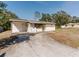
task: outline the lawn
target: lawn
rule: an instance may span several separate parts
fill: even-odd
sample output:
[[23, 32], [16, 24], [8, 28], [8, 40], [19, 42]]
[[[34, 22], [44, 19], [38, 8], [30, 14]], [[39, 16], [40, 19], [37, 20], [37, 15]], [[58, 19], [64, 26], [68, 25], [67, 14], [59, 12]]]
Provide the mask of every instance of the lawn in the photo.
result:
[[79, 47], [79, 29], [77, 28], [68, 28], [66, 29], [59, 29], [53, 32], [48, 33], [48, 35], [57, 41], [64, 44], [68, 45], [72, 47], [77, 48]]

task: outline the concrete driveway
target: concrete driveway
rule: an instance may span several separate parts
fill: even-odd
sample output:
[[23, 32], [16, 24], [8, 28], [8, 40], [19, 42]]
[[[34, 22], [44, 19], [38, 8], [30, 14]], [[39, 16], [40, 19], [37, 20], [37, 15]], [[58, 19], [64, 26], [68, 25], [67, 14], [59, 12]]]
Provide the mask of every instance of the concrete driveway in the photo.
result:
[[4, 50], [6, 51], [5, 57], [73, 57], [77, 56], [78, 58], [79, 54], [79, 49], [77, 49], [64, 45], [60, 43], [59, 43], [53, 39], [49, 37], [48, 36], [46, 33], [41, 33], [34, 36], [31, 36], [29, 41], [25, 41], [14, 45], [11, 45], [11, 46], [7, 48], [7, 52], [5, 48]]

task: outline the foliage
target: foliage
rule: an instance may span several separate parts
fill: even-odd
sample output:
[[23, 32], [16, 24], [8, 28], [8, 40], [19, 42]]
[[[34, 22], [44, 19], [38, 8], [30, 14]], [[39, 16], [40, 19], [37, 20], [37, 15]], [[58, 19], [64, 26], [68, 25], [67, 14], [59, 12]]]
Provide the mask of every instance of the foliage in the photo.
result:
[[4, 30], [6, 30], [10, 29], [11, 25], [9, 19], [14, 18], [18, 18], [15, 14], [10, 11], [9, 12], [6, 8], [7, 6], [8, 5], [3, 2], [0, 2], [0, 26], [2, 26]]
[[55, 23], [56, 27], [57, 28], [61, 28], [61, 25], [64, 25], [69, 23], [70, 19], [70, 15], [69, 15], [64, 11], [60, 11], [54, 14], [52, 14], [52, 17]]
[[41, 16], [40, 12], [36, 11], [35, 14], [35, 20], [39, 19]]
[[41, 17], [42, 18], [38, 20], [40, 21], [53, 22], [55, 23], [56, 27], [57, 28], [61, 28], [61, 25], [65, 25], [69, 23], [70, 21], [71, 23], [71, 16], [64, 11], [58, 11], [58, 12], [51, 15], [50, 14], [42, 13]]
[[42, 21], [51, 22], [52, 20], [51, 15], [50, 14], [46, 14], [42, 13], [42, 15], [41, 19], [38, 20]]

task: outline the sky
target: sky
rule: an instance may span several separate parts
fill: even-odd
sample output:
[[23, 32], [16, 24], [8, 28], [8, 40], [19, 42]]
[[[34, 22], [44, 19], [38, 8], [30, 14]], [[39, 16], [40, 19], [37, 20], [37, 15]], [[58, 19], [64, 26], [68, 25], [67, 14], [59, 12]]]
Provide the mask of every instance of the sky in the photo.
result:
[[7, 8], [10, 12], [11, 11], [16, 14], [19, 18], [24, 19], [32, 20], [35, 19], [34, 13], [37, 11], [41, 13], [49, 13], [50, 14], [58, 12], [56, 11], [61, 11], [61, 10], [65, 11], [69, 14], [73, 16], [79, 16], [79, 1], [46, 1], [48, 2], [44, 1], [3, 1], [8, 5]]

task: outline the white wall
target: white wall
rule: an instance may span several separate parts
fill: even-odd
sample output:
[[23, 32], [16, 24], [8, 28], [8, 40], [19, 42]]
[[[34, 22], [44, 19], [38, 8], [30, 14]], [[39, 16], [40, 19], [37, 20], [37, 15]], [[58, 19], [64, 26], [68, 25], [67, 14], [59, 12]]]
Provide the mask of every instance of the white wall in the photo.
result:
[[[33, 25], [35, 24], [32, 24], [28, 27], [30, 27], [28, 32], [32, 32], [33, 33], [38, 32], [42, 32], [43, 30], [41, 26], [41, 28], [37, 28]], [[44, 31], [55, 31], [55, 25], [46, 25]]]
[[72, 25], [68, 25], [68, 26], [63, 25], [63, 26], [60, 27], [62, 28], [79, 28], [79, 25], [75, 25], [72, 27]]
[[12, 33], [19, 32], [19, 30], [15, 24], [11, 23], [12, 29]]
[[79, 28], [79, 25], [75, 25], [72, 27], [76, 28]]
[[73, 26], [68, 25], [70, 26], [66, 26], [64, 25], [60, 27], [63, 28], [71, 28]]
[[29, 22], [28, 27], [28, 32], [34, 33], [38, 32], [42, 32], [42, 28], [36, 28], [34, 24], [30, 24]]
[[13, 22], [11, 23], [12, 29], [12, 33], [21, 32], [27, 31], [27, 24], [26, 26], [25, 22]]
[[28, 31], [27, 32], [35, 33], [36, 31], [36, 27], [35, 29], [34, 24], [28, 23]]
[[36, 31], [38, 32], [42, 32], [43, 31], [42, 28], [37, 28]]
[[45, 31], [55, 31], [55, 26], [54, 25], [52, 26], [46, 26]]
[[[27, 27], [24, 23], [25, 22], [13, 22], [11, 23], [12, 25], [12, 33], [21, 32], [27, 32], [32, 33], [41, 32], [44, 30], [41, 28], [37, 28], [33, 25], [35, 24], [27, 23]], [[45, 30], [44, 31], [54, 31], [55, 30], [55, 26], [45, 26]], [[27, 30], [27, 31], [24, 30], [28, 29]]]

